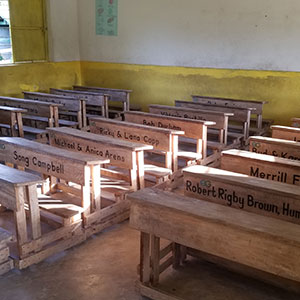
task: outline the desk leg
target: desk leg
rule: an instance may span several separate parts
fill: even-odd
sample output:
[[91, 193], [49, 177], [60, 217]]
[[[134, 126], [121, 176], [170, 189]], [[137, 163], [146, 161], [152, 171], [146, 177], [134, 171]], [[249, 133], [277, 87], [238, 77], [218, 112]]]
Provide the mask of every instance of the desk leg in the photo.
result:
[[93, 206], [93, 210], [100, 210], [101, 208], [101, 192], [100, 179], [100, 165], [93, 165], [95, 166], [91, 166], [92, 182], [92, 195], [93, 199], [92, 200]]
[[172, 171], [174, 172], [178, 170], [178, 135], [172, 135]]
[[160, 269], [160, 238], [155, 236], [156, 235], [151, 235], [151, 264], [152, 268], [151, 281], [152, 285], [154, 286], [158, 285], [159, 281]]
[[145, 187], [144, 178], [144, 151], [138, 151], [137, 154], [137, 168], [138, 184], [140, 189], [143, 189]]
[[141, 231], [140, 240], [140, 279], [141, 283], [146, 284], [150, 283], [150, 271], [151, 273], [150, 264], [150, 234], [142, 232]]

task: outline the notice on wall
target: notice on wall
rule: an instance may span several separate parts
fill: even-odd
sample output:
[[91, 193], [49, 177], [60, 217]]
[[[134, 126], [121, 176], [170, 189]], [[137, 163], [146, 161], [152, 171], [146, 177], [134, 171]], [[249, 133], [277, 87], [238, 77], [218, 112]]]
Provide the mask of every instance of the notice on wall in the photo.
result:
[[95, 0], [96, 2], [96, 34], [98, 35], [113, 36], [117, 36], [118, 34], [118, 0]]

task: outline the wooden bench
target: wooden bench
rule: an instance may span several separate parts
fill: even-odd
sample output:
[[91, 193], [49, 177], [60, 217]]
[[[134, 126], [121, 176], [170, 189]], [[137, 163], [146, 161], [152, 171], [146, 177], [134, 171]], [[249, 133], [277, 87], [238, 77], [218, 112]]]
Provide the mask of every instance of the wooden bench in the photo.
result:
[[293, 118], [291, 119], [292, 123], [292, 126], [295, 127], [299, 128], [300, 126], [300, 118]]
[[99, 93], [103, 95], [106, 94], [110, 96], [108, 101], [116, 102], [120, 102], [122, 103], [123, 111], [129, 111], [130, 109], [130, 96], [131, 90], [120, 89], [106, 88], [100, 87], [80, 86], [77, 85], [73, 86], [73, 89], [79, 91], [83, 91]]
[[[11, 233], [4, 229], [0, 227], [0, 276], [8, 272], [12, 269], [13, 269], [13, 260], [9, 257], [10, 255], [10, 251], [9, 246], [8, 244], [14, 241], [13, 236]], [[1, 180], [0, 183], [1, 185]]]
[[[78, 237], [72, 237], [72, 229], [74, 232], [75, 225], [64, 228], [55, 229], [46, 233], [42, 231], [42, 226], [46, 226], [41, 221], [38, 199], [37, 184], [43, 182], [39, 176], [24, 172], [2, 165], [0, 165], [0, 178], [1, 196], [0, 203], [12, 212], [11, 217], [14, 227], [10, 227], [10, 222], [2, 220], [2, 226], [7, 226], [7, 230], [9, 230], [15, 234], [14, 240], [16, 241], [16, 246], [11, 248], [10, 255], [13, 257], [16, 267], [21, 269], [38, 262], [51, 255], [68, 247], [69, 244], [74, 242]], [[26, 214], [30, 216], [26, 219]], [[1, 237], [1, 229], [0, 234]], [[1, 238], [0, 243], [1, 246]]]
[[290, 127], [275, 125], [277, 126], [273, 125], [275, 126], [271, 126], [272, 132], [272, 138], [282, 139], [296, 141], [296, 142], [300, 142], [300, 128]]
[[[53, 94], [67, 96], [73, 97], [86, 100], [86, 110], [93, 110], [91, 111], [95, 113], [93, 114], [99, 115], [99, 111], [100, 111], [102, 116], [106, 118], [108, 118], [108, 102], [109, 96], [104, 94], [103, 95], [98, 93], [83, 91], [70, 90], [58, 89], [50, 88], [50, 93]], [[89, 115], [87, 112], [87, 118], [91, 117], [94, 115]], [[73, 115], [72, 112], [69, 112], [69, 115]]]
[[23, 125], [23, 130], [25, 134], [33, 135], [37, 139], [41, 141], [46, 141], [47, 139], [44, 128], [37, 128], [37, 123], [41, 118], [49, 127], [58, 126], [58, 108], [62, 105], [58, 104], [45, 102], [39, 101], [39, 102], [31, 100], [26, 100], [21, 98], [17, 98], [0, 96], [0, 105], [3, 106], [16, 107], [22, 109], [26, 109], [28, 114], [23, 114], [22, 116], [24, 127]]
[[[100, 177], [101, 165], [109, 163], [109, 159], [105, 159], [82, 153], [73, 153], [69, 151], [61, 149], [58, 151], [56, 147], [45, 145], [19, 138], [0, 138], [0, 160], [10, 164], [14, 165], [40, 173], [47, 179], [47, 184], [43, 185], [42, 193], [39, 197], [39, 206], [43, 217], [46, 221], [61, 227], [77, 224], [83, 222], [84, 231], [82, 233], [84, 239], [87, 232], [103, 229], [119, 221], [119, 216], [115, 215], [117, 208], [109, 207], [105, 207], [101, 200], [101, 194]], [[125, 212], [121, 211], [124, 219]], [[128, 207], [126, 215], [128, 216]]]
[[[199, 120], [168, 116], [150, 113], [136, 112], [125, 112], [124, 117], [126, 121], [139, 124], [161, 128], [166, 128], [174, 130], [179, 130], [184, 131], [184, 137], [194, 140], [196, 145], [196, 149], [194, 152], [190, 151], [186, 151], [186, 149], [179, 148], [178, 157], [183, 159], [187, 161], [197, 161], [206, 164], [215, 160], [217, 158], [210, 156], [209, 158], [207, 155], [207, 127], [215, 124], [214, 122]], [[152, 105], [149, 110], [152, 111]], [[178, 145], [181, 146], [181, 143]]]
[[113, 192], [118, 200], [119, 198], [123, 199], [125, 194], [132, 191], [144, 187], [144, 150], [151, 150], [153, 147], [149, 145], [124, 141], [74, 129], [70, 128], [62, 127], [60, 128], [48, 128], [49, 134], [50, 144], [56, 147], [72, 151], [77, 152], [81, 155], [88, 153], [101, 159], [110, 159], [110, 164], [109, 165], [118, 167], [126, 170], [127, 174], [122, 173], [106, 168], [101, 170], [102, 177], [111, 178], [116, 178], [116, 183], [112, 180], [108, 181], [105, 187], [105, 179], [102, 179], [103, 183], [102, 189]]
[[187, 101], [175, 100], [175, 106], [180, 107], [185, 107], [203, 110], [217, 111], [222, 112], [233, 113], [233, 114], [229, 119], [229, 121], [232, 121], [237, 122], [242, 124], [242, 133], [244, 141], [245, 142], [246, 142], [249, 136], [249, 132], [251, 115], [255, 110], [255, 108], [244, 108], [232, 106], [233, 107], [218, 105], [202, 104], [202, 103]]
[[168, 116], [187, 119], [206, 121], [210, 121], [216, 123], [208, 126], [208, 130], [211, 128], [218, 132], [218, 139], [219, 143], [225, 146], [227, 144], [228, 126], [228, 118], [234, 114], [230, 113], [226, 113], [194, 109], [181, 107], [177, 107], [161, 105], [149, 105], [149, 109], [150, 113], [158, 114], [164, 116]]
[[[150, 165], [146, 164], [144, 165], [145, 173], [155, 177], [157, 182], [167, 179], [172, 172], [173, 171], [177, 171], [178, 167], [177, 154], [178, 156], [178, 136], [184, 134], [183, 131], [160, 128], [156, 128], [149, 126], [126, 122], [108, 119], [98, 118], [90, 118], [90, 131], [93, 133], [99, 134], [123, 140], [141, 143], [152, 146], [153, 148], [152, 152], [159, 153], [165, 156], [165, 161], [162, 168], [160, 162], [154, 162], [149, 160]], [[145, 154], [149, 152], [147, 150]]]
[[249, 139], [249, 150], [252, 152], [269, 155], [294, 160], [300, 160], [300, 143], [292, 141], [272, 138], [256, 136], [251, 136]]
[[[187, 254], [207, 260], [236, 272], [287, 288], [293, 286], [299, 293], [300, 271], [300, 264], [298, 259], [300, 252], [300, 227], [292, 223], [259, 215], [198, 199], [187, 197], [180, 194], [155, 188], [148, 188], [131, 194], [127, 197], [131, 200], [130, 226], [141, 232], [140, 245], [140, 260], [138, 289], [142, 295], [156, 300], [169, 299], [181, 299], [163, 290], [163, 283], [159, 285], [161, 273], [166, 271], [172, 264], [175, 269], [181, 265]], [[167, 246], [162, 247], [161, 239], [172, 241]], [[164, 278], [168, 278], [171, 274], [165, 274]], [[178, 290], [178, 285], [173, 287]]]
[[213, 97], [202, 96], [196, 95], [192, 95], [192, 99], [194, 103], [195, 102], [212, 105], [225, 106], [233, 107], [246, 108], [255, 108], [255, 111], [253, 113], [256, 117], [256, 128], [250, 128], [250, 132], [254, 132], [256, 135], [260, 135], [266, 133], [266, 129], [264, 128], [263, 127], [263, 120], [262, 116], [263, 112], [263, 106], [269, 102], [267, 101], [246, 100], [236, 99], [225, 98]]
[[77, 115], [77, 122], [67, 120], [59, 119], [58, 122], [58, 126], [66, 126], [76, 128], [83, 128], [87, 126], [86, 113], [86, 100], [80, 99], [73, 97], [44, 93], [34, 92], [23, 92], [25, 99], [48, 102], [53, 103], [60, 104], [60, 111], [75, 112]]
[[0, 127], [9, 131], [8, 135], [16, 137], [24, 137], [23, 123], [22, 118], [22, 114], [26, 113], [28, 111], [27, 110], [19, 108], [4, 106], [0, 106]]
[[255, 153], [247, 151], [233, 149], [231, 150], [223, 151], [221, 157], [221, 169], [244, 174], [255, 177], [270, 180], [277, 182], [292, 184], [296, 185], [300, 185], [300, 162], [290, 160], [278, 157], [273, 157], [269, 155]]

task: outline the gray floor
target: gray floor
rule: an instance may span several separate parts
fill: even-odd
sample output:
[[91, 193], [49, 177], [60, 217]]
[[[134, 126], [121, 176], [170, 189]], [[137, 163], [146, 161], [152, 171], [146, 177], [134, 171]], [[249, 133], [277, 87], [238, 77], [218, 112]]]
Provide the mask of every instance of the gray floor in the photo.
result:
[[[137, 266], [139, 259], [139, 234], [128, 227], [128, 222], [123, 223], [93, 237], [81, 245], [52, 257], [41, 263], [22, 271], [13, 271], [0, 278], [0, 300], [78, 300], [98, 300], [123, 299], [130, 300], [141, 299], [135, 290], [135, 282], [137, 278]], [[188, 299], [216, 300], [221, 299], [243, 299], [247, 300], [262, 299], [270, 300], [277, 299], [292, 300], [300, 299], [300, 297], [244, 277], [229, 273], [225, 270], [208, 263], [197, 261], [189, 261], [185, 267], [175, 271], [171, 270], [162, 276], [162, 281], [169, 291]]]

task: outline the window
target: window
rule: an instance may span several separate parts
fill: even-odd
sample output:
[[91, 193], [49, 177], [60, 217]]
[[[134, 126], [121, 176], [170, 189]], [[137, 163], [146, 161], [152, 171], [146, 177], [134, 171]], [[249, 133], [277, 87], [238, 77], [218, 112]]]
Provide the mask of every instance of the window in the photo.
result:
[[45, 5], [44, 0], [0, 0], [0, 3], [3, 3], [3, 7], [6, 7], [6, 18], [3, 17], [9, 25], [11, 37], [11, 41], [10, 45], [12, 56], [14, 58], [10, 58], [10, 62], [46, 61], [48, 57], [47, 31], [45, 13]]
[[8, 0], [0, 0], [0, 64], [11, 63], [12, 61], [12, 50], [10, 32], [10, 24], [9, 5]]

